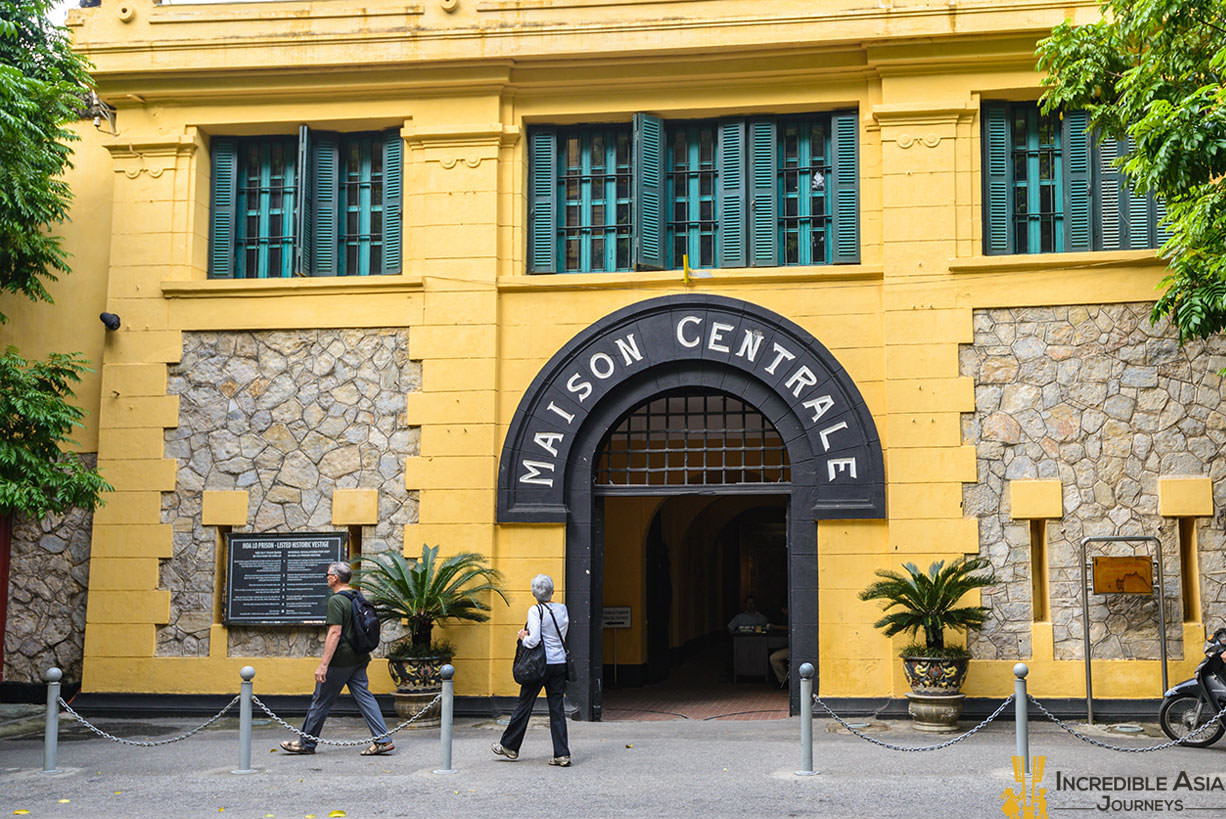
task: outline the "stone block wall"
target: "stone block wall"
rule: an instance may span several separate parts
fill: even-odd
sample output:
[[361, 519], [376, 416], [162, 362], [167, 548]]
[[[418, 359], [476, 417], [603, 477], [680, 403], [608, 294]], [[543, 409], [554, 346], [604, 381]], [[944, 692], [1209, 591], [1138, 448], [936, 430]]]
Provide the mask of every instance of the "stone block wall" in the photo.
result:
[[[93, 510], [73, 509], [37, 520], [18, 515], [13, 518], [10, 552], [10, 574], [7, 618], [5, 627], [3, 679], [8, 682], [42, 683], [46, 669], [54, 665], [62, 670], [65, 684], [81, 681]], [[96, 452], [79, 455], [89, 468], [97, 465]]]
[[[161, 564], [160, 585], [171, 592], [170, 622], [158, 631], [157, 653], [164, 656], [203, 656], [209, 653], [209, 630], [214, 621], [214, 585], [218, 532], [200, 522], [203, 490], [244, 490], [249, 494], [249, 532], [332, 531], [331, 498], [333, 489], [378, 489], [379, 523], [362, 528], [362, 551], [401, 550], [404, 525], [417, 521], [417, 496], [404, 488], [404, 457], [418, 454], [420, 428], [406, 424], [405, 395], [420, 388], [420, 363], [409, 360], [407, 329], [183, 333], [183, 358], [170, 371], [168, 391], [180, 397], [179, 427], [166, 430], [165, 455], [179, 460], [177, 490], [162, 495], [162, 521], [173, 526], [173, 556]], [[299, 656], [319, 653], [322, 648], [322, 629], [230, 628], [227, 652], [244, 656]]]
[[[1156, 535], [1162, 539], [1167, 597], [1168, 647], [1172, 657], [1181, 656], [1182, 605], [1176, 522], [1158, 516], [1157, 483], [1160, 475], [1208, 476], [1214, 484], [1216, 510], [1226, 509], [1226, 458], [1221, 454], [1226, 441], [1226, 382], [1217, 374], [1226, 364], [1226, 341], [1219, 337], [1181, 347], [1168, 323], [1150, 324], [1151, 303], [1011, 309], [976, 310], [974, 343], [960, 348], [961, 373], [975, 380], [975, 413], [964, 416], [963, 439], [977, 448], [978, 482], [964, 486], [964, 514], [979, 518], [980, 552], [991, 560], [1003, 582], [982, 597], [993, 613], [989, 624], [972, 646], [977, 657], [1007, 659], [1030, 656], [1031, 590], [1029, 521], [1012, 519], [1008, 505], [1008, 481], [1024, 479], [1059, 479], [1063, 487], [1063, 519], [1047, 521], [1050, 606], [1056, 660], [1083, 658], [1080, 539], [1100, 535]], [[1159, 657], [1157, 601], [1150, 597], [1091, 595], [1090, 615], [1093, 658], [1154, 659]], [[1226, 515], [1197, 521], [1203, 613], [1189, 613], [1188, 619], [1214, 623], [1226, 617]], [[1147, 544], [1099, 544], [1091, 554], [1139, 554], [1150, 549]]]

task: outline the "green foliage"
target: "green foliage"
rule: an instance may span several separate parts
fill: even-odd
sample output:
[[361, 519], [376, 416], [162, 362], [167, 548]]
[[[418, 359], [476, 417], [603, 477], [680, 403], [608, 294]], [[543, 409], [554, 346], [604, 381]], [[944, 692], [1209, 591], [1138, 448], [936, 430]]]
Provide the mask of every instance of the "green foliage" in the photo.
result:
[[1222, 82], [1226, 63], [1226, 0], [1105, 0], [1102, 21], [1082, 26], [1060, 25], [1038, 46], [1038, 67], [1046, 72], [1043, 108], [1087, 110], [1093, 126], [1106, 137], [1135, 139], [1136, 150], [1123, 160], [1120, 167], [1138, 192], [1155, 194], [1168, 204], [1167, 226], [1172, 236], [1160, 252], [1169, 259], [1169, 270], [1151, 317], [1155, 322], [1168, 315], [1184, 341], [1217, 333], [1226, 327], [1226, 95]]
[[970, 652], [963, 646], [944, 646], [940, 648], [930, 647], [923, 643], [916, 642], [907, 645], [899, 651], [899, 656], [904, 658], [911, 657], [933, 657], [945, 659], [971, 658]]
[[[960, 599], [972, 590], [996, 584], [998, 580], [985, 557], [957, 559], [948, 566], [942, 561], [933, 562], [926, 574], [911, 563], [904, 564], [906, 575], [887, 570], [877, 570], [876, 575], [882, 579], [871, 584], [858, 596], [863, 600], [886, 600], [885, 615], [873, 624], [889, 638], [903, 631], [917, 636], [921, 627], [924, 631], [926, 650], [941, 650], [945, 648], [944, 633], [946, 629], [957, 628], [973, 631], [982, 627], [989, 612], [985, 606], [956, 606]], [[989, 570], [983, 574], [975, 573], [985, 569]]]
[[[76, 121], [90, 80], [84, 59], [72, 52], [65, 32], [45, 19], [52, 0], [0, 0], [0, 292], [20, 293], [33, 300], [52, 301], [42, 280], [57, 280], [57, 274], [70, 271], [59, 237], [50, 233], [52, 226], [66, 219], [71, 193], [63, 174], [71, 165], [69, 143], [78, 137], [64, 125]], [[7, 318], [0, 312], [0, 323]]]
[[418, 651], [430, 645], [431, 630], [435, 622], [450, 619], [480, 622], [488, 620], [489, 605], [480, 598], [487, 592], [498, 594], [505, 603], [509, 602], [499, 586], [503, 579], [497, 571], [486, 566], [481, 555], [469, 552], [458, 554], [440, 561], [438, 557], [439, 548], [423, 544], [421, 557], [411, 562], [395, 551], [360, 557], [354, 576], [354, 583], [372, 603], [382, 621], [407, 621], [411, 634], [411, 643]]
[[36, 520], [51, 512], [61, 512], [72, 507], [94, 508], [101, 503], [99, 494], [112, 489], [97, 472], [86, 467], [77, 455], [61, 451], [60, 445], [71, 440], [67, 437], [74, 426], [79, 426], [83, 411], [67, 402], [73, 395], [71, 384], [79, 381], [81, 372], [88, 371], [79, 354], [51, 354], [47, 362], [26, 362], [11, 346], [0, 359], [0, 510], [17, 510]]

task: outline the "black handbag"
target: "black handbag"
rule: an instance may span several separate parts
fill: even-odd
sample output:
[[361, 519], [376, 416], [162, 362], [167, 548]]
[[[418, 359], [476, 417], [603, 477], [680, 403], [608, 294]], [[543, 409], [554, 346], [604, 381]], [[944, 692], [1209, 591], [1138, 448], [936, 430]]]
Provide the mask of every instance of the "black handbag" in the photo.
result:
[[563, 645], [566, 659], [567, 675], [568, 682], [573, 682], [578, 680], [577, 668], [573, 659], [565, 638], [562, 636], [555, 617], [549, 608], [549, 612], [559, 638]]
[[527, 648], [522, 645], [522, 640], [518, 640], [513, 665], [513, 678], [519, 685], [528, 686], [543, 684], [546, 674], [546, 658], [543, 638], [535, 647]]

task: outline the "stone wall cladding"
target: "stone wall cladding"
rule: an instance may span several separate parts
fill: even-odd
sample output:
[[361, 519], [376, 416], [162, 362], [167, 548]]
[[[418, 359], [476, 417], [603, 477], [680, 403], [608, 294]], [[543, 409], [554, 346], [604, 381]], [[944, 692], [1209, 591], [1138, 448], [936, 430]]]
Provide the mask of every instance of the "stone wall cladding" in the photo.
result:
[[[46, 669], [54, 665], [62, 670], [64, 683], [81, 682], [93, 510], [74, 509], [37, 520], [18, 515], [13, 518], [10, 552], [9, 600], [4, 638], [3, 679], [8, 682], [43, 683]], [[97, 467], [96, 453], [84, 453], [79, 456], [89, 468]]]
[[[167, 392], [180, 396], [179, 427], [165, 431], [165, 455], [179, 460], [177, 490], [163, 494], [162, 521], [173, 525], [173, 556], [161, 564], [161, 587], [171, 592], [170, 621], [158, 630], [157, 653], [164, 656], [207, 656], [213, 615], [216, 528], [200, 523], [203, 490], [247, 490], [251, 524], [243, 531], [276, 532], [335, 530], [331, 517], [332, 489], [362, 488], [379, 490], [379, 522], [361, 529], [364, 552], [402, 549], [403, 525], [417, 521], [417, 496], [404, 487], [404, 457], [418, 454], [420, 428], [408, 426], [404, 416], [406, 393], [420, 390], [420, 363], [408, 359], [408, 329], [184, 333], [182, 361], [171, 367]], [[299, 656], [321, 653], [323, 629], [263, 628], [229, 628], [227, 653], [242, 656]]]
[[[977, 446], [978, 482], [964, 486], [964, 514], [979, 518], [980, 552], [991, 560], [1003, 582], [982, 596], [993, 616], [971, 648], [977, 657], [1007, 659], [1030, 657], [1031, 592], [1029, 523], [1009, 517], [1007, 482], [1034, 478], [1062, 480], [1064, 518], [1047, 522], [1050, 605], [1056, 659], [1083, 659], [1079, 542], [1083, 537], [1103, 535], [1158, 535], [1162, 541], [1167, 592], [1168, 649], [1172, 658], [1181, 656], [1181, 592], [1176, 524], [1158, 515], [1157, 479], [1169, 475], [1207, 476], [1214, 482], [1215, 510], [1226, 510], [1226, 459], [1220, 454], [1226, 442], [1225, 385], [1217, 373], [1226, 365], [1226, 344], [1221, 337], [1180, 347], [1168, 323], [1150, 324], [1151, 304], [1116, 304], [974, 311], [974, 343], [960, 348], [960, 372], [975, 379], [975, 413], [964, 417], [962, 439]], [[1091, 596], [1091, 643], [1094, 658], [1158, 658], [1157, 601], [1142, 596]], [[1226, 613], [1226, 514], [1197, 522], [1204, 622], [1220, 624]], [[1099, 544], [1091, 554], [1139, 554], [1151, 547], [1145, 544]]]

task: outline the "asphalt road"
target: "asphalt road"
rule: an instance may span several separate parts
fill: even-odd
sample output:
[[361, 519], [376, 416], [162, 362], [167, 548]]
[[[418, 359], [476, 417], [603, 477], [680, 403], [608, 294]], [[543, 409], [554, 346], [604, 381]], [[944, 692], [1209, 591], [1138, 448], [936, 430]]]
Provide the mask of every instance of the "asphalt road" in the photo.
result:
[[[940, 816], [946, 819], [1001, 817], [1005, 790], [1019, 788], [1013, 775], [1014, 723], [1001, 721], [951, 747], [933, 752], [900, 752], [881, 748], [817, 720], [814, 726], [815, 776], [797, 776], [801, 760], [798, 718], [761, 722], [694, 721], [569, 723], [574, 766], [564, 769], [545, 765], [550, 752], [547, 727], [535, 718], [517, 762], [495, 758], [488, 749], [502, 730], [495, 720], [460, 720], [456, 724], [452, 774], [439, 774], [440, 750], [437, 732], [405, 731], [396, 736], [397, 751], [386, 757], [360, 757], [357, 748], [322, 747], [315, 756], [288, 756], [275, 749], [290, 734], [264, 721], [254, 728], [252, 774], [234, 775], [239, 760], [236, 720], [227, 719], [187, 740], [151, 749], [124, 746], [86, 734], [79, 725], [64, 723], [56, 761], [64, 773], [42, 774], [42, 734], [0, 740], [0, 816], [187, 819], [216, 816], [267, 819], [345, 817], [909, 817]], [[1121, 753], [1084, 744], [1049, 722], [1032, 722], [1031, 754], [1043, 756], [1048, 817], [1153, 816], [1226, 817], [1226, 739], [1211, 749], [1176, 748], [1152, 753]], [[130, 739], [165, 739], [198, 724], [200, 720], [98, 720], [100, 726]], [[872, 724], [869, 736], [901, 745], [930, 745], [944, 738], [915, 731], [906, 720]], [[1115, 734], [1093, 727], [1092, 736], [1121, 747], [1136, 748], [1162, 743], [1163, 737]], [[324, 728], [327, 738], [361, 739], [365, 731], [359, 719], [333, 719]]]

